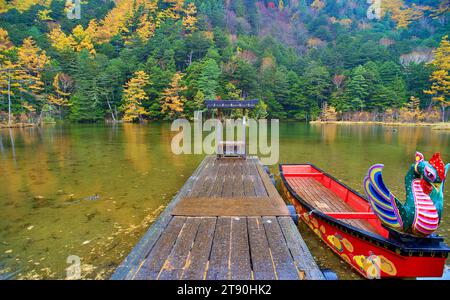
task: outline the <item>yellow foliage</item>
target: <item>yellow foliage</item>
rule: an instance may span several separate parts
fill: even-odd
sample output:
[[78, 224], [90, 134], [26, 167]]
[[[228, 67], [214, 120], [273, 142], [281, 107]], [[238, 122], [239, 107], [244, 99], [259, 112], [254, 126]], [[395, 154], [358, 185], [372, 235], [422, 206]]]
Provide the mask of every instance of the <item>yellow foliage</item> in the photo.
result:
[[0, 59], [2, 59], [2, 55], [1, 52], [3, 52], [9, 50], [13, 47], [13, 45], [10, 40], [8, 32], [2, 28], [0, 28], [0, 55]]
[[43, 70], [45, 66], [49, 63], [50, 59], [46, 54], [47, 53], [39, 48], [31, 37], [24, 39], [22, 46], [18, 48], [18, 65], [24, 70], [25, 74], [25, 82], [28, 88], [34, 95], [38, 95], [43, 89], [44, 84], [41, 79]]
[[143, 14], [140, 19], [139, 26], [136, 32], [138, 36], [142, 41], [146, 41], [151, 37], [154, 35], [155, 28], [155, 24], [151, 18], [151, 17], [146, 14]]
[[[184, 0], [162, 0], [169, 5], [163, 10], [158, 8], [158, 0], [133, 0], [133, 4], [128, 0], [117, 0], [114, 8], [109, 11], [105, 18], [97, 23], [93, 19], [84, 31], [82, 27], [75, 28], [72, 36], [65, 36], [59, 28], [54, 29], [49, 35], [52, 41], [52, 45], [59, 50], [71, 48], [76, 52], [86, 48], [93, 55], [95, 54], [94, 43], [102, 43], [109, 42], [114, 36], [121, 35], [126, 38], [126, 42], [130, 42], [134, 38], [138, 38], [142, 41], [146, 41], [154, 35], [155, 29], [159, 27], [162, 22], [168, 19], [179, 20], [180, 18], [187, 33], [196, 30], [197, 18], [197, 7], [192, 3], [186, 4]], [[70, 39], [75, 39], [75, 42]]]
[[425, 11], [431, 8], [427, 6], [418, 6], [414, 4], [410, 7], [405, 4], [403, 0], [382, 0], [381, 5], [381, 16], [384, 16], [386, 12], [392, 12], [392, 18], [397, 24], [397, 28], [407, 28], [410, 23], [423, 17]]
[[52, 11], [49, 9], [44, 9], [39, 11], [37, 16], [40, 21], [49, 21], [53, 20], [49, 15]]
[[142, 106], [142, 102], [149, 99], [147, 94], [145, 93], [144, 89], [147, 85], [151, 83], [148, 75], [143, 71], [138, 71], [134, 73], [134, 77], [132, 78], [126, 83], [123, 95], [123, 104], [121, 109], [124, 113], [123, 121], [128, 122], [132, 122], [138, 119], [142, 119], [142, 116], [149, 114]]
[[311, 3], [311, 8], [312, 8], [317, 11], [319, 11], [323, 9], [326, 5], [324, 1], [322, 0], [314, 0], [312, 4]]
[[261, 68], [260, 66], [262, 72], [266, 70], [270, 69], [274, 70], [275, 68], [275, 62], [273, 57], [269, 56], [265, 56], [262, 60], [261, 64]]
[[172, 80], [171, 85], [163, 91], [162, 106], [162, 113], [167, 114], [171, 120], [176, 116], [181, 114], [184, 109], [184, 103], [186, 100], [184, 96], [179, 94], [187, 88], [181, 83], [182, 73], [178, 72], [174, 74]]
[[26, 101], [25, 100], [22, 104], [22, 107], [26, 109], [26, 110], [30, 112], [34, 112], [35, 110], [35, 108], [30, 104]]
[[423, 91], [428, 94], [433, 95], [433, 100], [439, 103], [443, 110], [450, 105], [450, 101], [448, 98], [450, 94], [450, 77], [449, 73], [450, 69], [450, 43], [448, 39], [448, 36], [444, 36], [441, 41], [440, 45], [434, 52], [434, 59], [431, 63], [435, 69], [432, 73], [430, 77], [430, 81], [432, 84], [430, 90]]
[[71, 95], [70, 90], [73, 84], [73, 80], [67, 75], [62, 73], [57, 73], [54, 78], [53, 81], [53, 87], [55, 91], [55, 93], [48, 96], [48, 102], [51, 104], [61, 107], [66, 106], [70, 106], [70, 104], [68, 98]]
[[92, 40], [94, 38], [87, 33], [92, 31], [92, 27], [89, 31], [85, 31], [81, 25], [78, 25], [73, 29], [72, 34], [73, 38], [75, 42], [74, 49], [77, 53], [83, 50], [87, 50], [91, 56], [96, 54]]
[[338, 20], [338, 19], [334, 17], [330, 17], [329, 20], [332, 24], [338, 23], [344, 26], [350, 26], [352, 24], [352, 20], [350, 19], [344, 19]]
[[76, 43], [72, 35], [67, 36], [63, 31], [62, 31], [60, 26], [58, 24], [48, 35], [48, 36], [52, 46], [57, 50], [62, 52], [70, 50], [74, 50], [74, 47]]
[[95, 28], [97, 23], [95, 21], [91, 21], [88, 27], [85, 31], [82, 26], [78, 25], [72, 30], [72, 34], [66, 35], [61, 29], [59, 25], [54, 28], [48, 35], [48, 36], [53, 47], [59, 51], [63, 52], [66, 51], [74, 51], [79, 52], [83, 50], [87, 50], [91, 56], [94, 56], [96, 53], [93, 42], [93, 37]]
[[197, 21], [196, 13], [197, 15], [197, 9], [194, 3], [190, 3], [184, 11], [185, 15], [183, 18], [182, 24], [187, 32], [191, 32], [196, 30], [197, 29], [196, 25]]
[[31, 6], [39, 4], [48, 7], [51, 3], [52, 0], [12, 0], [8, 1], [4, 0], [0, 0], [0, 13], [6, 12], [10, 9], [14, 8], [21, 12], [28, 10]]
[[[96, 41], [101, 42], [108, 42], [113, 37], [119, 34], [129, 33], [128, 25], [135, 16], [138, 11], [142, 11], [150, 15], [155, 13], [158, 8], [158, 0], [134, 0], [135, 5], [131, 5], [129, 0], [117, 0], [115, 8], [113, 8], [99, 24], [96, 36]], [[137, 36], [141, 38], [149, 34], [144, 33], [145, 29], [151, 27], [147, 24], [141, 24], [140, 31]]]
[[313, 38], [315, 37], [311, 38], [307, 41], [307, 46], [310, 48], [317, 48], [325, 45], [325, 42], [318, 38]]
[[321, 115], [320, 117], [321, 121], [336, 121], [337, 119], [337, 114], [336, 109], [332, 106], [330, 106], [325, 102], [323, 106]]

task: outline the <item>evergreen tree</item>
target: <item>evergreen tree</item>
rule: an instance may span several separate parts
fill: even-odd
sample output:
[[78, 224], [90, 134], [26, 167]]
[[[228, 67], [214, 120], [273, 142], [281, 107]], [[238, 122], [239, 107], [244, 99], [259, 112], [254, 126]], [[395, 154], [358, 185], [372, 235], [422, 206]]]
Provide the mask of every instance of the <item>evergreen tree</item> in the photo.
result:
[[368, 95], [368, 85], [364, 76], [365, 70], [363, 66], [358, 66], [353, 70], [352, 75], [347, 86], [346, 92], [352, 110], [356, 111], [357, 110], [361, 110], [361, 111], [365, 108], [366, 104], [366, 98]]
[[211, 59], [206, 59], [202, 65], [202, 69], [200, 75], [198, 79], [198, 89], [203, 93], [204, 99], [216, 99], [217, 93], [219, 86], [219, 82], [218, 82], [221, 72], [215, 60]]

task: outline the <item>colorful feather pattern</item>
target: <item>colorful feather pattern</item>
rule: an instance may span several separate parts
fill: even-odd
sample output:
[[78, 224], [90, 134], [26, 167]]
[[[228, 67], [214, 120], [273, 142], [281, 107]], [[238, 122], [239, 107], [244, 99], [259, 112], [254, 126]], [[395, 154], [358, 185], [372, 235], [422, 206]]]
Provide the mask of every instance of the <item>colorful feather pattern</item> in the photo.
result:
[[395, 197], [386, 187], [382, 178], [382, 172], [384, 165], [378, 164], [370, 168], [367, 175], [364, 180], [364, 188], [368, 197], [371, 207], [374, 212], [384, 224], [392, 228], [399, 229], [403, 229], [403, 224], [395, 201]]
[[424, 192], [422, 187], [420, 183], [420, 179], [417, 179], [412, 182], [412, 187], [415, 204], [415, 216], [414, 221], [412, 225], [414, 233], [425, 236], [429, 235], [436, 231], [439, 225], [439, 216], [436, 208], [429, 195]]

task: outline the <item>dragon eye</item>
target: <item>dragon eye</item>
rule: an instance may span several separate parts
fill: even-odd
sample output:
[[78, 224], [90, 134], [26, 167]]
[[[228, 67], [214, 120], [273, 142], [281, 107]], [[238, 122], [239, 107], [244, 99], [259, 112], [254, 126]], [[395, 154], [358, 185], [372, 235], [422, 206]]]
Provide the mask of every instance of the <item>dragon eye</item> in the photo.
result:
[[435, 180], [435, 176], [436, 177], [433, 171], [431, 170], [427, 167], [425, 169], [425, 175], [428, 179], [433, 180]]

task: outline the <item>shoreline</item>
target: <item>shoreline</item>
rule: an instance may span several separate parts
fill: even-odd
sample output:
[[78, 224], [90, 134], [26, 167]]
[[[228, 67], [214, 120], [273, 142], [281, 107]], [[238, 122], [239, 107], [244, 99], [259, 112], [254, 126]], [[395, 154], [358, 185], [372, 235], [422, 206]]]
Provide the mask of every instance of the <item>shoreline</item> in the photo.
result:
[[380, 125], [384, 126], [407, 127], [431, 127], [432, 130], [450, 130], [450, 122], [440, 123], [410, 123], [392, 122], [370, 121], [311, 121], [310, 124], [327, 124], [350, 125]]
[[7, 124], [0, 124], [0, 129], [18, 128], [26, 128], [37, 127], [37, 125], [32, 123], [17, 123], [9, 125]]

